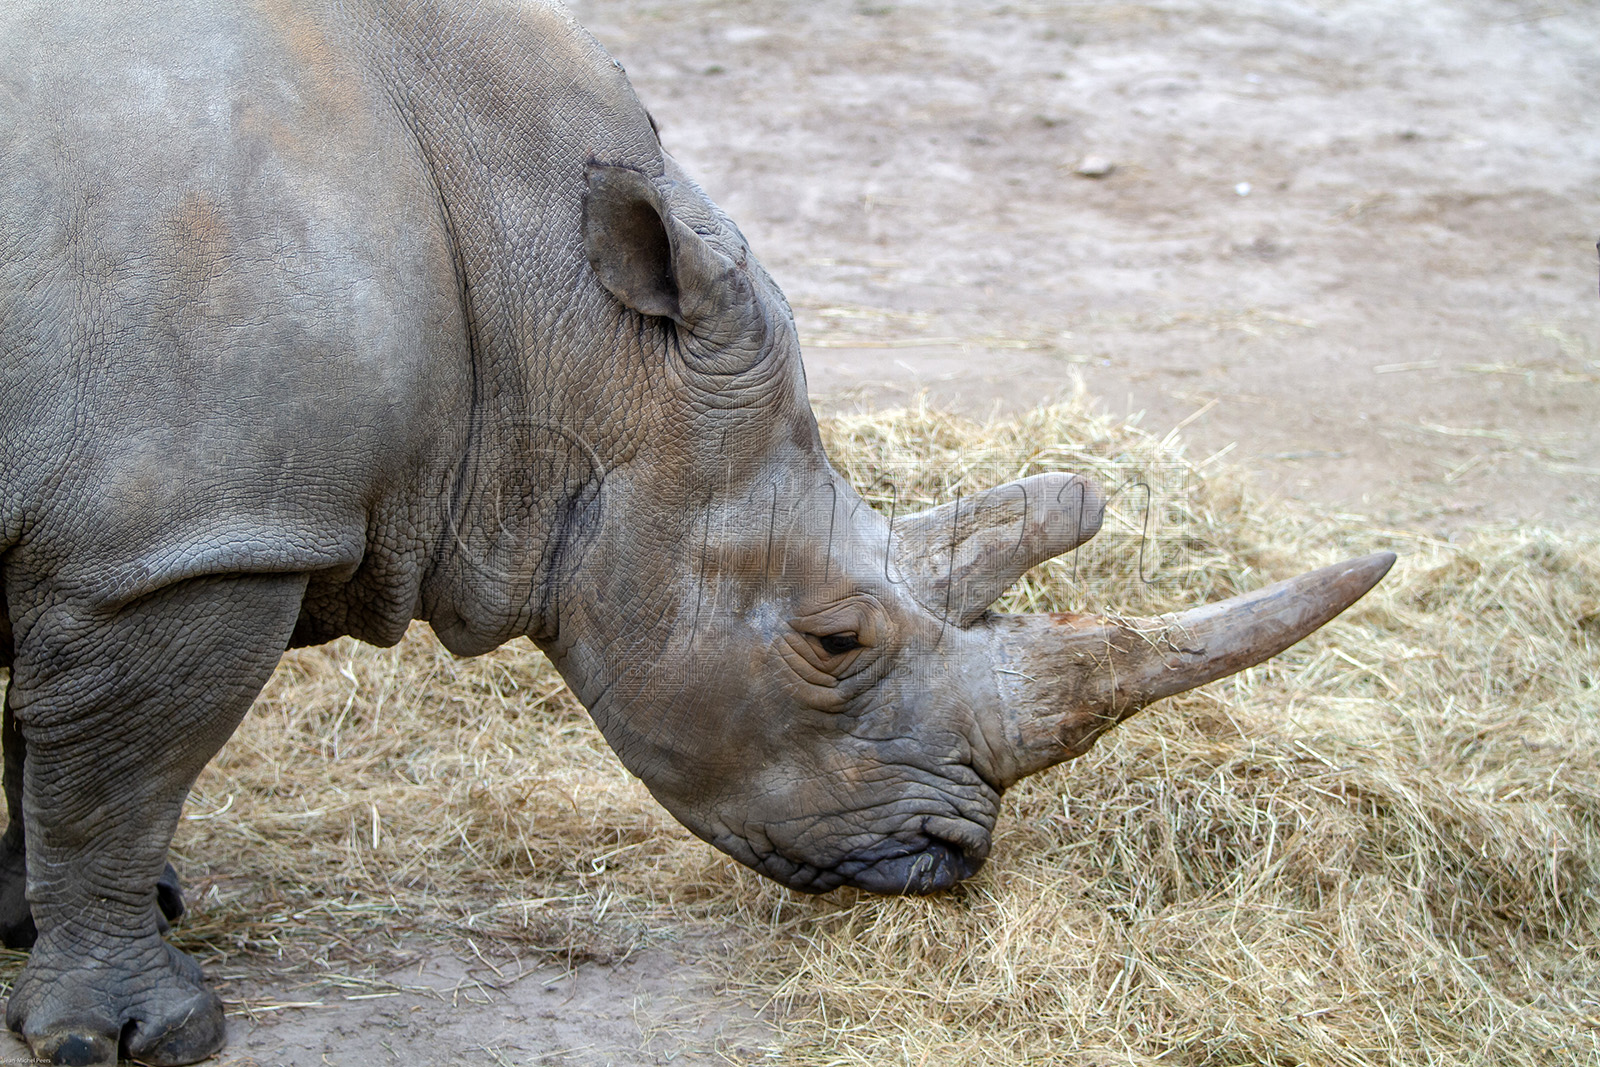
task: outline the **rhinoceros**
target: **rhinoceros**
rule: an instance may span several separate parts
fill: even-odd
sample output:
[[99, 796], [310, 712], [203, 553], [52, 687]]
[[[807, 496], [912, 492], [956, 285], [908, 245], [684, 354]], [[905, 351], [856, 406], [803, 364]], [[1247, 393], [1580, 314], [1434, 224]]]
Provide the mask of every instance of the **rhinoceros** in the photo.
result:
[[1081, 476], [1042, 474], [890, 522], [830, 468], [808, 400], [793, 315], [737, 228], [669, 158], [622, 70], [558, 5], [532, 0], [177, 0], [148, 4], [14, 0], [0, 14], [0, 664], [11, 670], [4, 708], [4, 785], [10, 820], [0, 844], [0, 934], [33, 952], [10, 994], [6, 1021], [50, 1062], [184, 1064], [224, 1044], [223, 1007], [194, 962], [162, 938], [182, 899], [165, 854], [191, 782], [243, 717], [285, 649], [346, 635], [384, 646], [424, 619], [452, 652], [470, 656], [526, 636], [549, 656], [629, 770], [690, 830], [743, 863], [797, 890], [925, 893], [949, 886], [983, 864], [1002, 793], [1022, 777], [1083, 753], [1102, 732], [1146, 704], [1271, 657], [1344, 609], [1382, 577], [1394, 557], [1370, 555], [1199, 610], [1152, 618], [995, 615], [989, 607], [1022, 573], [1096, 533], [1105, 498]]

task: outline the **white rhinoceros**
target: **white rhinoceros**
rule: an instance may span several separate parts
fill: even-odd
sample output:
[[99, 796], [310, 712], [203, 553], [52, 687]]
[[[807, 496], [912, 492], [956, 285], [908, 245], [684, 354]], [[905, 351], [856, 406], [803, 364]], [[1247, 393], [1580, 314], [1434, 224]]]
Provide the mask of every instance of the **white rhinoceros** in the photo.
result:
[[1080, 477], [1041, 475], [889, 525], [829, 467], [808, 402], [790, 310], [737, 229], [669, 159], [620, 68], [558, 7], [533, 0], [171, 0], [10, 0], [0, 12], [0, 664], [12, 670], [3, 716], [8, 826], [0, 846], [0, 925], [9, 944], [33, 944], [6, 1018], [51, 1062], [183, 1064], [211, 1055], [226, 1037], [221, 1005], [192, 960], [165, 944], [163, 919], [182, 904], [164, 857], [187, 789], [243, 716], [285, 648], [349, 634], [385, 646], [425, 619], [450, 649], [469, 656], [526, 635], [550, 656], [624, 762], [694, 832], [749, 866], [798, 889], [930, 892], [972, 873], [984, 861], [1001, 792], [1023, 776], [1076, 755], [1138, 707], [1274, 655], [1352, 603], [1384, 573], [1392, 556], [1356, 560], [1214, 607], [1154, 620], [994, 616], [987, 606], [1030, 566], [1075, 547], [1099, 527], [1103, 498]]

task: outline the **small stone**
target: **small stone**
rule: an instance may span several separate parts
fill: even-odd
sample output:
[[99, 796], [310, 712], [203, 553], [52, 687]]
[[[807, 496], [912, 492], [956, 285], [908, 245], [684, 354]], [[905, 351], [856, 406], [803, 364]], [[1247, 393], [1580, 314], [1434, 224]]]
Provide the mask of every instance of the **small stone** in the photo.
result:
[[1097, 155], [1088, 155], [1083, 158], [1074, 169], [1074, 173], [1080, 176], [1095, 179], [1106, 177], [1115, 170], [1116, 164], [1108, 159]]

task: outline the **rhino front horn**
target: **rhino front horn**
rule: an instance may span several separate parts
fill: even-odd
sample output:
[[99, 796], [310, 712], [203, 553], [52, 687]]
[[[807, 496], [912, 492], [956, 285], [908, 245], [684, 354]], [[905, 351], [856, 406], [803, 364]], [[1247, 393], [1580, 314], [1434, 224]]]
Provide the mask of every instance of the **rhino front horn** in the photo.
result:
[[1003, 785], [1086, 752], [1101, 733], [1150, 703], [1243, 670], [1285, 650], [1353, 604], [1387, 574], [1396, 556], [1384, 551], [1324, 568], [1240, 596], [1191, 610], [1148, 618], [1119, 618], [1080, 614], [991, 616], [986, 622], [1001, 703], [1006, 750], [995, 775]]

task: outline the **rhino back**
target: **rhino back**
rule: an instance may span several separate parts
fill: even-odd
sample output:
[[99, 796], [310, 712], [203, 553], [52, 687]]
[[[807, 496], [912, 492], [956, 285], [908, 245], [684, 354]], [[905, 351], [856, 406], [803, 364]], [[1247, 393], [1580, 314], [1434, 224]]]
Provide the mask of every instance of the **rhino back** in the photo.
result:
[[8, 5], [0, 17], [0, 263], [0, 531], [13, 599], [19, 579], [49, 580], [90, 599], [119, 600], [192, 574], [250, 570], [303, 570], [342, 584], [364, 569], [381, 601], [370, 624], [396, 638], [412, 612], [430, 508], [459, 464], [471, 398], [467, 332], [453, 254], [427, 165], [383, 85], [313, 5], [111, 4], [54, 1]]

